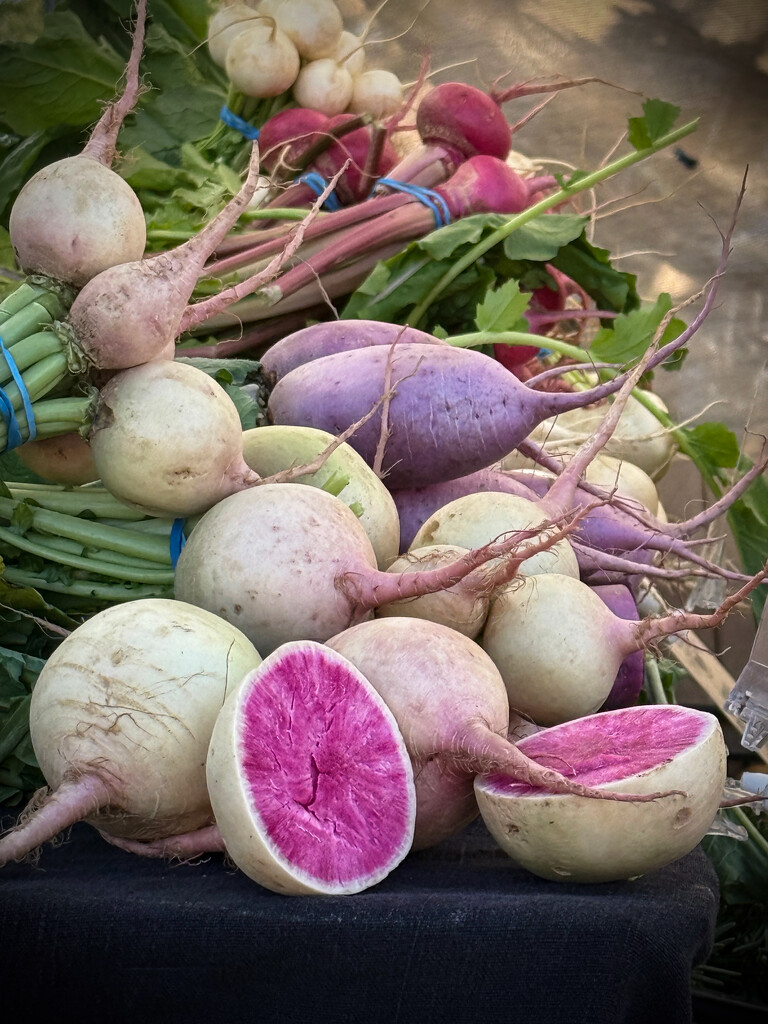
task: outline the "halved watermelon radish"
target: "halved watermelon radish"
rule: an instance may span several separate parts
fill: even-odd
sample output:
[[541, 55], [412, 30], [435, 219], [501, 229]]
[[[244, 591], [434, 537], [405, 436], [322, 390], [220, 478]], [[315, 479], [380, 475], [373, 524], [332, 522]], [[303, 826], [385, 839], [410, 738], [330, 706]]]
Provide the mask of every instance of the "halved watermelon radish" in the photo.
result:
[[382, 880], [407, 855], [413, 840], [416, 803], [411, 763], [401, 735], [391, 712], [364, 676], [342, 656], [315, 641], [291, 641], [277, 648], [241, 685], [224, 705], [214, 728], [207, 761], [208, 786], [215, 817], [228, 854], [242, 871], [267, 889], [286, 894], [346, 894], [360, 891]]
[[727, 751], [718, 719], [710, 713], [675, 705], [646, 705], [600, 713], [539, 731], [518, 742], [519, 750], [539, 763], [559, 769], [571, 779], [591, 786], [628, 793], [646, 793], [662, 790], [682, 790], [686, 795], [669, 795], [648, 803], [617, 803], [564, 794], [551, 794], [498, 774], [476, 777], [475, 790], [482, 818], [497, 842], [516, 862], [542, 878], [572, 882], [602, 882], [634, 878], [661, 867], [689, 853], [708, 832], [722, 798], [726, 775]]

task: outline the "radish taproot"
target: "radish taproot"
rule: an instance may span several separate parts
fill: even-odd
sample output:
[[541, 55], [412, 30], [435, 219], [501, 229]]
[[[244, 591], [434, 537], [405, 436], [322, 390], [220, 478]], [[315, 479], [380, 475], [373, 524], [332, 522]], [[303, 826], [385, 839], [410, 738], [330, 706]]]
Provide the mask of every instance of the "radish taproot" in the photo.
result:
[[[506, 738], [510, 717], [505, 689], [497, 668], [474, 641], [445, 626], [419, 619], [393, 617], [372, 620], [348, 628], [327, 641], [328, 645], [353, 663], [379, 692], [396, 718], [413, 762], [417, 805], [414, 849], [429, 846], [459, 830], [478, 814], [473, 791], [473, 775], [495, 770], [551, 792], [571, 792], [573, 782], [560, 772], [567, 764], [544, 768], [523, 755]], [[584, 796], [607, 796], [591, 787], [581, 791]], [[662, 795], [656, 790], [652, 798], [647, 792], [644, 797], [652, 800]]]
[[318, 488], [296, 483], [263, 483], [224, 498], [200, 518], [179, 557], [175, 577], [175, 594], [179, 599], [206, 608], [239, 626], [264, 656], [288, 640], [310, 639], [322, 642], [350, 625], [372, 617], [375, 608], [388, 602], [450, 587], [492, 558], [506, 554], [505, 562], [493, 576], [504, 581], [514, 575], [520, 558], [559, 539], [570, 527], [569, 523], [552, 531], [512, 534], [506, 540], [468, 553], [451, 565], [424, 572], [395, 575], [377, 569], [375, 553], [369, 539], [354, 513], [338, 498]]
[[412, 767], [395, 719], [375, 689], [353, 665], [329, 648], [311, 641], [296, 641], [279, 647], [247, 676], [222, 707], [213, 729], [206, 765], [207, 782], [216, 823], [227, 853], [242, 871], [264, 887], [285, 894], [343, 895], [358, 892], [379, 882], [406, 856], [412, 844], [416, 807]]
[[666, 799], [640, 804], [603, 802], [565, 794], [554, 795], [496, 772], [475, 779], [475, 793], [484, 822], [502, 849], [517, 863], [540, 877], [556, 881], [595, 883], [632, 879], [667, 865], [690, 852], [709, 831], [721, 801], [726, 778], [726, 748], [718, 718], [707, 712], [674, 705], [653, 705], [610, 711], [537, 732], [519, 741], [517, 749], [540, 765], [569, 766], [573, 778], [608, 792], [649, 793], [664, 787], [684, 791]]
[[[293, 478], [293, 482], [319, 487], [335, 495], [352, 509], [371, 542], [379, 569], [386, 569], [399, 553], [399, 520], [392, 496], [381, 481], [353, 448], [344, 442], [340, 444], [316, 470], [304, 472]], [[296, 467], [306, 469], [336, 441], [331, 434], [311, 428], [272, 425], [245, 430], [242, 436], [242, 450], [245, 463], [263, 479]]]
[[729, 612], [768, 576], [767, 566], [708, 615], [675, 610], [663, 616], [629, 620], [615, 614], [587, 585], [571, 577], [555, 574], [523, 577], [502, 588], [493, 598], [480, 643], [498, 667], [507, 687], [511, 709], [545, 727], [596, 712], [608, 698], [622, 662], [627, 655], [683, 630], [712, 628], [723, 622]]
[[210, 825], [212, 816], [205, 778], [205, 758], [214, 722], [227, 695], [262, 658], [241, 632], [215, 615], [175, 600], [149, 599], [114, 605], [100, 612], [75, 629], [48, 658], [34, 688], [30, 708], [30, 735], [36, 757], [50, 790], [0, 841], [0, 864], [21, 859], [82, 818], [113, 836], [150, 840]]
[[126, 181], [111, 169], [119, 129], [139, 96], [139, 65], [143, 48], [147, 0], [138, 0], [131, 52], [126, 70], [126, 85], [121, 96], [106, 107], [80, 154], [59, 160], [42, 168], [25, 183], [11, 209], [8, 228], [18, 264], [27, 273], [42, 274], [78, 287], [108, 267], [141, 258], [146, 244], [146, 225], [141, 203]]

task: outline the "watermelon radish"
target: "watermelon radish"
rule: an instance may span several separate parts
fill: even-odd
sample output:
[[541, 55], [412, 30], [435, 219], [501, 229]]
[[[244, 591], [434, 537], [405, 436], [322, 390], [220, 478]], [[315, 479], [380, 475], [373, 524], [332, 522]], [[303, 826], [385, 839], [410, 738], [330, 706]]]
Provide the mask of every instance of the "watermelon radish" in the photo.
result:
[[573, 780], [602, 789], [641, 794], [663, 789], [681, 791], [667, 799], [637, 804], [601, 801], [565, 794], [555, 795], [497, 773], [476, 778], [475, 792], [482, 817], [497, 842], [518, 864], [545, 879], [573, 882], [604, 882], [635, 878], [670, 863], [691, 851], [709, 830], [723, 795], [727, 751], [718, 719], [710, 713], [676, 705], [646, 705], [600, 713], [537, 732], [518, 742], [519, 751], [539, 763], [562, 770], [567, 765]]
[[341, 895], [358, 892], [379, 882], [404, 858], [412, 844], [416, 807], [412, 768], [401, 734], [390, 711], [364, 676], [342, 656], [314, 641], [292, 641], [274, 651], [225, 703], [214, 727], [207, 762], [208, 785], [215, 817], [228, 854], [242, 871], [264, 887], [283, 894]]

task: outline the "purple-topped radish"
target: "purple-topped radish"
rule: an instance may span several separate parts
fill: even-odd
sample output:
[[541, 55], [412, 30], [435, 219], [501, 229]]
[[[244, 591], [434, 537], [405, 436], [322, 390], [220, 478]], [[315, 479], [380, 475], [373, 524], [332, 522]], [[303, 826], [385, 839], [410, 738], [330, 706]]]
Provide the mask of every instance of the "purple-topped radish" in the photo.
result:
[[0, 841], [0, 865], [23, 858], [82, 818], [109, 835], [150, 841], [210, 825], [212, 816], [205, 777], [205, 758], [213, 726], [226, 696], [261, 659], [257, 651], [241, 632], [218, 616], [175, 600], [150, 599], [115, 605], [103, 610], [75, 629], [50, 656], [37, 680], [30, 705], [30, 734], [35, 754], [50, 790]]
[[[621, 663], [608, 696], [601, 707], [601, 711], [615, 710], [632, 706], [636, 703], [644, 685], [644, 652], [639, 649], [628, 654]], [[593, 585], [592, 590], [616, 616], [629, 620], [637, 620], [640, 616], [631, 588], [624, 583]]]
[[497, 842], [516, 862], [538, 876], [555, 881], [597, 883], [635, 878], [666, 865], [690, 852], [709, 831], [724, 794], [727, 750], [718, 720], [709, 713], [675, 705], [655, 705], [610, 711], [541, 731], [518, 741], [519, 751], [540, 764], [559, 768], [566, 763], [574, 778], [608, 792], [650, 793], [663, 787], [683, 791], [669, 798], [641, 804], [610, 803], [574, 796], [549, 793], [496, 773], [476, 778], [475, 791], [482, 818]]
[[428, 333], [409, 326], [364, 319], [351, 319], [316, 323], [292, 332], [270, 346], [261, 359], [262, 372], [274, 383], [296, 367], [326, 355], [372, 346], [414, 343], [445, 345], [443, 341]]
[[146, 224], [141, 204], [132, 189], [111, 167], [114, 158], [118, 131], [139, 96], [139, 65], [143, 47], [146, 10], [146, 0], [138, 0], [131, 53], [126, 70], [126, 85], [121, 97], [106, 107], [80, 155], [62, 159], [42, 168], [27, 181], [12, 206], [9, 222], [9, 233], [19, 266], [27, 273], [42, 274], [78, 287], [109, 267], [141, 258], [146, 244]]
[[243, 872], [264, 887], [285, 894], [341, 895], [359, 892], [381, 881], [410, 851], [417, 806], [411, 764], [395, 719], [375, 689], [352, 664], [329, 648], [307, 640], [282, 645], [251, 673], [225, 703], [214, 725], [206, 766], [208, 788], [218, 829], [227, 853]]
[[768, 576], [767, 566], [710, 614], [698, 614], [675, 610], [664, 616], [630, 620], [615, 614], [589, 586], [574, 578], [554, 573], [522, 578], [503, 588], [493, 599], [482, 636], [482, 645], [498, 668], [506, 684], [511, 708], [542, 726], [555, 725], [597, 711], [608, 698], [624, 657], [635, 651], [642, 650], [668, 636], [682, 631], [712, 628], [722, 623], [730, 611]]
[[[327, 644], [355, 664], [385, 700], [398, 723], [414, 765], [417, 809], [414, 849], [432, 845], [463, 827], [478, 814], [473, 792], [473, 775], [496, 770], [552, 793], [569, 793], [572, 787], [567, 760], [544, 768], [520, 753], [519, 749], [506, 739], [510, 719], [508, 701], [498, 670], [475, 642], [446, 626], [418, 619], [391, 617], [358, 624], [329, 639]], [[583, 796], [607, 796], [592, 787], [581, 791]]]

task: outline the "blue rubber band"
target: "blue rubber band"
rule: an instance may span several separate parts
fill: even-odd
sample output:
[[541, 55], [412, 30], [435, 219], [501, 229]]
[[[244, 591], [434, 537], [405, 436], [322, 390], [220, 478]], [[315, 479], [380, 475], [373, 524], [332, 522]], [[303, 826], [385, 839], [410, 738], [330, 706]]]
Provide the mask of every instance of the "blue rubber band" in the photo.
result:
[[[319, 173], [312, 171], [308, 171], [296, 179], [296, 183], [300, 183], [305, 184], [319, 197], [328, 186], [329, 183]], [[341, 209], [341, 205], [335, 193], [331, 192], [322, 204], [322, 208], [330, 212], [334, 212]]]
[[170, 555], [173, 568], [175, 569], [182, 550], [187, 542], [184, 533], [185, 518], [176, 518], [173, 523], [170, 535]]
[[31, 400], [22, 376], [10, 352], [0, 336], [0, 351], [19, 390], [27, 421], [27, 437], [23, 440], [20, 428], [12, 402], [4, 390], [0, 387], [0, 413], [7, 427], [7, 441], [5, 450], [9, 451], [28, 441], [34, 440], [37, 434], [36, 424]]
[[238, 131], [248, 139], [254, 141], [258, 139], [260, 133], [259, 129], [253, 126], [247, 121], [236, 114], [225, 105], [220, 109], [220, 120], [232, 128]]
[[438, 228], [448, 225], [451, 221], [451, 214], [445, 199], [437, 192], [427, 188], [389, 178], [378, 178], [376, 186], [382, 185], [394, 190], [408, 194], [416, 198], [432, 211]]

